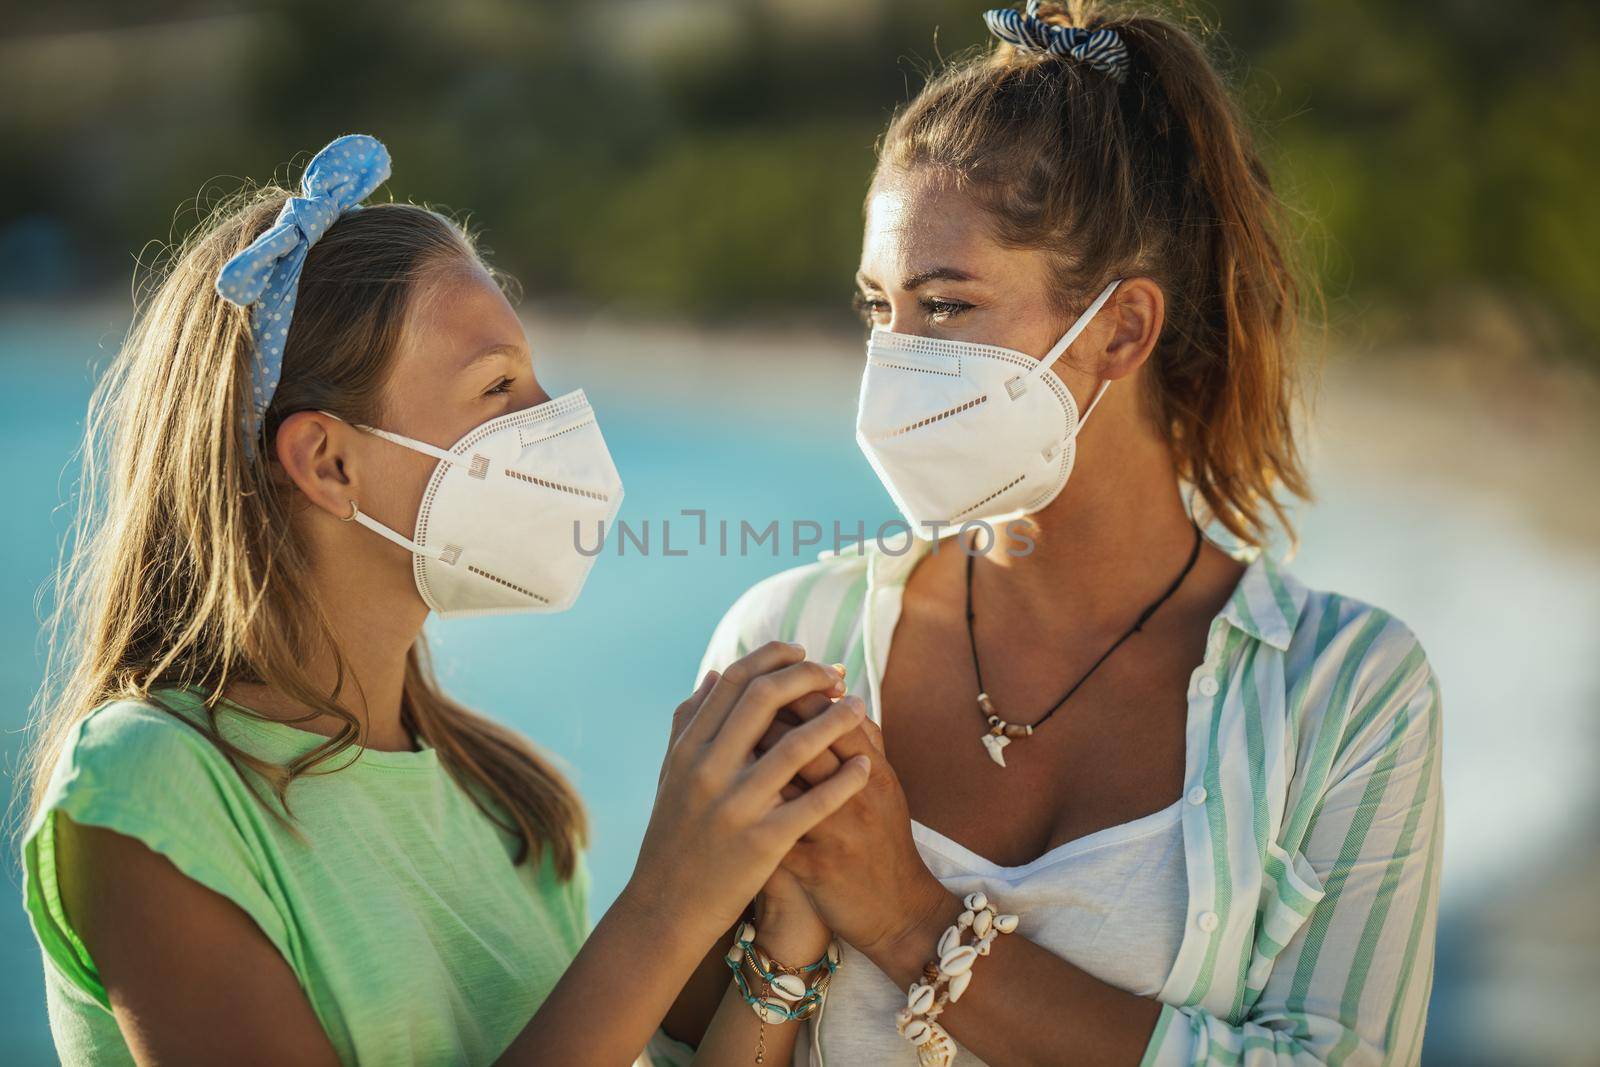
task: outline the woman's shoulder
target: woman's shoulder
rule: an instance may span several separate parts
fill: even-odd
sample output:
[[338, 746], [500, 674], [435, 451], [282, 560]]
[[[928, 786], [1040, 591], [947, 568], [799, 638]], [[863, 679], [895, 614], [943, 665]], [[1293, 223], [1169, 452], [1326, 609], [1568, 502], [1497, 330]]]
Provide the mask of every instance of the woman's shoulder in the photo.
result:
[[815, 562], [776, 573], [755, 583], [733, 602], [714, 632], [700, 671], [719, 669], [770, 640], [793, 641], [804, 645], [811, 656], [822, 656], [843, 615], [846, 628], [860, 609], [867, 584], [869, 556], [848, 548], [843, 553], [826, 553]]
[[1438, 719], [1442, 710], [1439, 680], [1420, 638], [1412, 627], [1389, 609], [1350, 594], [1301, 586], [1288, 576], [1286, 584], [1300, 604], [1284, 659], [1291, 706], [1298, 706], [1301, 737], [1328, 735], [1327, 744], [1337, 737], [1335, 761], [1348, 765], [1387, 750], [1408, 734], [1429, 745], [1438, 744]]

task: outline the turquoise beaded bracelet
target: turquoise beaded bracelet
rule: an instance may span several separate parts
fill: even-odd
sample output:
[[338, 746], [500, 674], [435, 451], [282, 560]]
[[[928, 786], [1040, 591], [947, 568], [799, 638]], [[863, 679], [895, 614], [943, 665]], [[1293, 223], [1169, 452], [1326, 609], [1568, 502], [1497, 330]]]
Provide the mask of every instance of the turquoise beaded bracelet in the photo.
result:
[[[797, 969], [801, 975], [811, 975], [825, 968], [826, 972], [811, 984], [790, 971], [767, 969], [755, 955], [756, 930], [752, 922], [743, 921], [737, 930], [733, 944], [725, 958], [743, 1000], [763, 1022], [777, 1025], [806, 1017], [814, 1012], [841, 958], [838, 941], [831, 941], [824, 955], [815, 962]], [[763, 995], [753, 992], [743, 970], [746, 961], [768, 987], [769, 992]]]

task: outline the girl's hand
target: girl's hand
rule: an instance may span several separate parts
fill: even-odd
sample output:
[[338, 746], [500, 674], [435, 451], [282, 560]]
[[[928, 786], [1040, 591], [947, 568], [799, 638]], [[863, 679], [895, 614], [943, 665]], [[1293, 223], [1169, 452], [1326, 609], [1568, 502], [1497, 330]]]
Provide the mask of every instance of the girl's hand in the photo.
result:
[[816, 911], [804, 888], [794, 875], [780, 865], [755, 900], [755, 923], [759, 943], [770, 955], [784, 963], [799, 966], [809, 965], [822, 957], [832, 939], [832, 932]]
[[835, 670], [804, 660], [801, 646], [772, 642], [738, 661], [719, 677], [712, 671], [675, 715], [675, 734], [661, 776], [656, 801], [634, 873], [622, 896], [630, 906], [657, 911], [669, 909], [680, 934], [709, 945], [735, 922], [799, 838], [863, 787], [872, 758], [845, 761], [799, 796], [786, 800], [781, 792], [797, 772], [865, 718], [862, 700], [845, 696], [791, 731], [762, 755], [752, 758], [757, 743], [771, 726], [780, 709], [810, 694], [836, 695], [844, 689]]

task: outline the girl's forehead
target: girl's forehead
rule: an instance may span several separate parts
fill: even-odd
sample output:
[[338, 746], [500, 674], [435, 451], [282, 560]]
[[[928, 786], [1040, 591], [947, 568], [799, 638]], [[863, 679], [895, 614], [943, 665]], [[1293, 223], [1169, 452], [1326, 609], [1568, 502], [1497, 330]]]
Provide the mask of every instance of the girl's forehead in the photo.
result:
[[521, 321], [495, 281], [482, 268], [469, 270], [450, 271], [419, 286], [398, 346], [397, 362], [410, 363], [413, 370], [431, 369], [434, 374], [450, 374], [466, 365], [474, 355], [498, 346], [526, 351], [527, 345]]

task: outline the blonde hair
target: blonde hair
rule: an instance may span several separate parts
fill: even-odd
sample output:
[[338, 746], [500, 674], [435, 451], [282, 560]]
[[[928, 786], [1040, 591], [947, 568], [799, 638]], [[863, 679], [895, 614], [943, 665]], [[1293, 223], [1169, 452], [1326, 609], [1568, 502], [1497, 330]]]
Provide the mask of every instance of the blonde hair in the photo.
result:
[[[283, 417], [303, 409], [322, 408], [352, 423], [374, 423], [394, 350], [417, 284], [443, 270], [482, 262], [468, 234], [437, 212], [408, 204], [376, 204], [344, 216], [312, 247], [304, 266], [277, 391], [263, 421], [261, 446], [247, 451], [241, 429], [251, 392], [252, 349], [247, 311], [222, 301], [213, 288], [220, 267], [269, 226], [290, 193], [272, 186], [241, 194], [219, 208], [149, 279], [130, 335], [90, 401], [77, 520], [58, 573], [49, 662], [22, 771], [30, 820], [42, 801], [53, 766], [74, 726], [107, 700], [132, 699], [162, 706], [158, 691], [178, 686], [203, 693], [207, 720], [198, 726], [242, 774], [246, 767], [265, 780], [287, 812], [290, 783], [362, 740], [360, 721], [336, 702], [351, 679], [310, 577], [308, 558], [290, 519], [296, 490], [273, 472], [271, 441]], [[560, 876], [569, 878], [588, 832], [581, 802], [560, 774], [522, 737], [451, 700], [439, 689], [421, 635], [406, 657], [402, 712], [406, 726], [427, 743], [485, 813], [521, 841], [518, 864], [549, 847]], [[229, 744], [215, 726], [225, 690], [235, 682], [263, 683], [308, 710], [305, 719], [326, 714], [341, 724], [336, 734], [287, 766], [267, 763]], [[316, 686], [303, 667], [316, 652], [330, 653], [339, 670], [332, 693]]]
[[1040, 17], [1059, 25], [1116, 30], [1130, 53], [1130, 71], [1122, 83], [1076, 59], [1001, 45], [952, 62], [895, 114], [879, 145], [879, 173], [934, 168], [950, 176], [984, 206], [1002, 243], [1052, 252], [1061, 313], [1074, 316], [1111, 277], [1151, 276], [1165, 291], [1168, 315], [1146, 377], [1150, 403], [1170, 444], [1179, 474], [1194, 485], [1197, 499], [1235, 538], [1259, 546], [1269, 537], [1268, 511], [1293, 541], [1294, 530], [1278, 493], [1311, 499], [1296, 437], [1298, 333], [1305, 298], [1316, 291], [1302, 280], [1285, 237], [1284, 211], [1227, 88], [1194, 35], [1161, 15], [1110, 11], [1108, 4], [1042, 4]]

